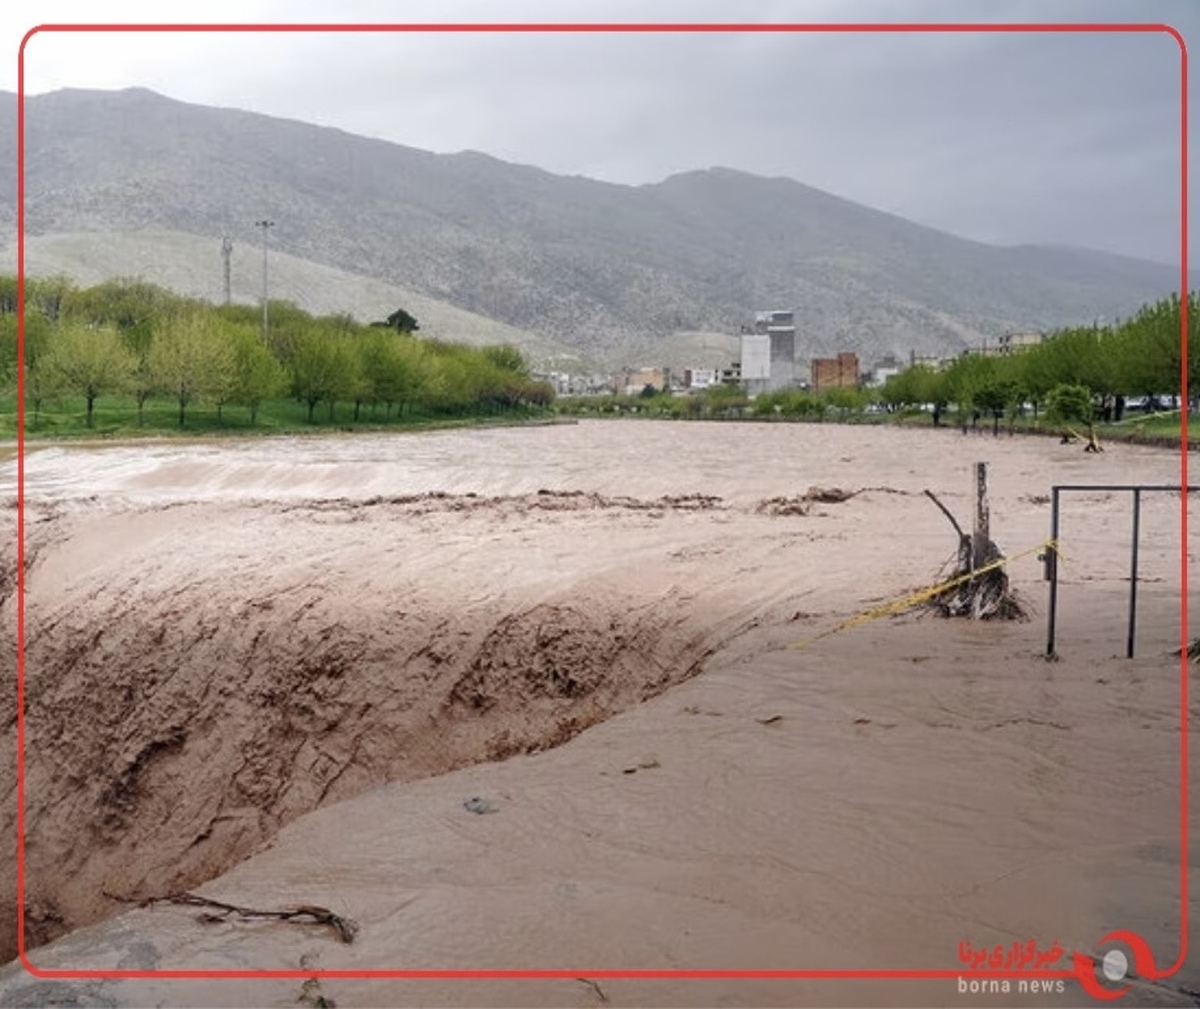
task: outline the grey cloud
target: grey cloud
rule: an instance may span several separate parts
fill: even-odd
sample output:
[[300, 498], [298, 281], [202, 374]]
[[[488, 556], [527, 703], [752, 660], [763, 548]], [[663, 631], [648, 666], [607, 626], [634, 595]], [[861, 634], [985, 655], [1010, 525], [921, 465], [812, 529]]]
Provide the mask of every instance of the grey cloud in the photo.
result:
[[[781, 175], [957, 233], [992, 241], [1073, 243], [1170, 261], [1178, 257], [1179, 50], [1167, 35], [921, 34], [640, 35], [481, 35], [264, 36], [259, 59], [226, 59], [219, 74], [196, 75], [199, 55], [172, 93], [187, 100], [246, 106], [441, 152], [470, 148], [555, 171], [627, 183], [653, 182], [680, 170], [722, 165], [766, 175]], [[869, 0], [759, 0], [752, 7], [727, 0], [537, 0], [499, 10], [488, 0], [395, 3], [369, 0], [353, 7], [355, 20], [493, 21], [813, 20], [1168, 21], [1200, 39], [1200, 15], [1190, 3], [1155, 0], [1135, 6], [1121, 0]], [[327, 6], [309, 2], [280, 9], [289, 21], [330, 17]]]

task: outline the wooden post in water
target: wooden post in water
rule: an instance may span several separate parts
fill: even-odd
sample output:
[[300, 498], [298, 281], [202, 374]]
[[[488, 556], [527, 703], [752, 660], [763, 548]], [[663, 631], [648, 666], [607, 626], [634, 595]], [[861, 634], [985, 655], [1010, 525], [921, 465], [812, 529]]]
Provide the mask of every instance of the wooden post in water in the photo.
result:
[[975, 504], [971, 567], [972, 572], [987, 563], [990, 538], [989, 506], [987, 482], [987, 463], [980, 462], [975, 465], [976, 486], [975, 491]]

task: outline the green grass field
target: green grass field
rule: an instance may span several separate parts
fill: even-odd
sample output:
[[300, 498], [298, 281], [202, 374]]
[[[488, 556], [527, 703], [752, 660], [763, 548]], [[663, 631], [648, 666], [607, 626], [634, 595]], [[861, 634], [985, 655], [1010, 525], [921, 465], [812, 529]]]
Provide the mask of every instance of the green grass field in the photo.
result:
[[[461, 415], [408, 413], [400, 419], [393, 410], [389, 419], [383, 406], [363, 405], [355, 422], [353, 402], [335, 403], [331, 418], [328, 404], [318, 403], [311, 424], [307, 419], [307, 406], [293, 399], [271, 400], [260, 405], [253, 425], [247, 407], [225, 406], [221, 411], [207, 403], [187, 407], [184, 427], [178, 424], [178, 406], [176, 402], [157, 398], [146, 401], [140, 425], [134, 399], [111, 397], [95, 401], [92, 429], [86, 426], [86, 404], [82, 398], [64, 398], [44, 403], [36, 415], [30, 403], [25, 406], [25, 434], [30, 439], [113, 438], [214, 435], [218, 436], [327, 431], [432, 428], [502, 422], [509, 423], [547, 416], [547, 411], [516, 409], [503, 413]], [[17, 404], [15, 394], [0, 395], [0, 438], [11, 439], [17, 435]]]
[[[83, 398], [64, 398], [45, 402], [35, 416], [32, 406], [26, 403], [26, 438], [45, 439], [225, 436], [332, 431], [410, 430], [492, 423], [511, 423], [553, 416], [553, 411], [522, 409], [502, 413], [462, 415], [408, 413], [402, 419], [393, 411], [389, 418], [384, 407], [363, 404], [355, 421], [353, 403], [335, 403], [331, 418], [328, 404], [318, 404], [311, 424], [307, 419], [307, 406], [293, 399], [278, 399], [261, 404], [253, 425], [246, 407], [226, 406], [220, 411], [208, 403], [188, 407], [182, 429], [178, 422], [178, 404], [166, 399], [147, 400], [140, 425], [134, 399], [110, 397], [96, 400], [92, 429], [86, 426], [86, 406]], [[1181, 433], [1180, 414], [1178, 410], [1151, 414], [1131, 413], [1117, 423], [1095, 425], [1100, 441], [1178, 440]], [[757, 417], [748, 411], [740, 419], [819, 423], [894, 424], [909, 426], [932, 426], [930, 414], [915, 409], [898, 413], [842, 413], [830, 410], [819, 418]], [[0, 396], [0, 439], [15, 439], [17, 431], [17, 400], [12, 392]], [[1025, 416], [1014, 423], [1015, 432], [1058, 434], [1062, 427]], [[1189, 442], [1200, 443], [1200, 418], [1190, 418]], [[956, 427], [960, 422], [951, 411], [943, 416], [943, 426]], [[980, 432], [990, 433], [992, 423], [989, 417], [979, 421]], [[637, 414], [648, 419], [659, 415], [653, 409]], [[1008, 434], [1008, 420], [1000, 421], [1000, 434]]]

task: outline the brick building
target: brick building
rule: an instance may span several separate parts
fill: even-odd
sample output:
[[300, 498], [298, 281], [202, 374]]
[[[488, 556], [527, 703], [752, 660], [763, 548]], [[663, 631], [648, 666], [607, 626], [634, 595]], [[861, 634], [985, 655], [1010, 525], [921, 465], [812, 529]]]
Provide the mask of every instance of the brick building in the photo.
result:
[[811, 378], [810, 387], [813, 392], [819, 392], [836, 387], [853, 387], [858, 385], [860, 381], [858, 354], [851, 352], [841, 352], [834, 358], [814, 358], [811, 362]]

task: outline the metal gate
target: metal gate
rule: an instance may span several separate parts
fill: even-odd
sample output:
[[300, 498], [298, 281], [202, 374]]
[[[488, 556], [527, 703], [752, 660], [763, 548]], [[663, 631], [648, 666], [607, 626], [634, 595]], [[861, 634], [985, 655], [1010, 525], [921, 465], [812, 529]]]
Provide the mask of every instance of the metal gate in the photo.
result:
[[[1128, 492], [1132, 494], [1133, 507], [1131, 536], [1130, 591], [1126, 647], [1126, 657], [1132, 658], [1134, 654], [1138, 576], [1140, 510], [1142, 493], [1167, 492], [1178, 494], [1184, 489], [1181, 485], [1053, 485], [1052, 489], [1052, 508], [1050, 542], [1041, 558], [1045, 567], [1045, 578], [1050, 584], [1046, 654], [1048, 658], [1055, 656], [1055, 644], [1058, 586], [1058, 549], [1061, 494], [1068, 492]], [[1200, 486], [1188, 485], [1185, 490], [1191, 494], [1200, 491]]]

